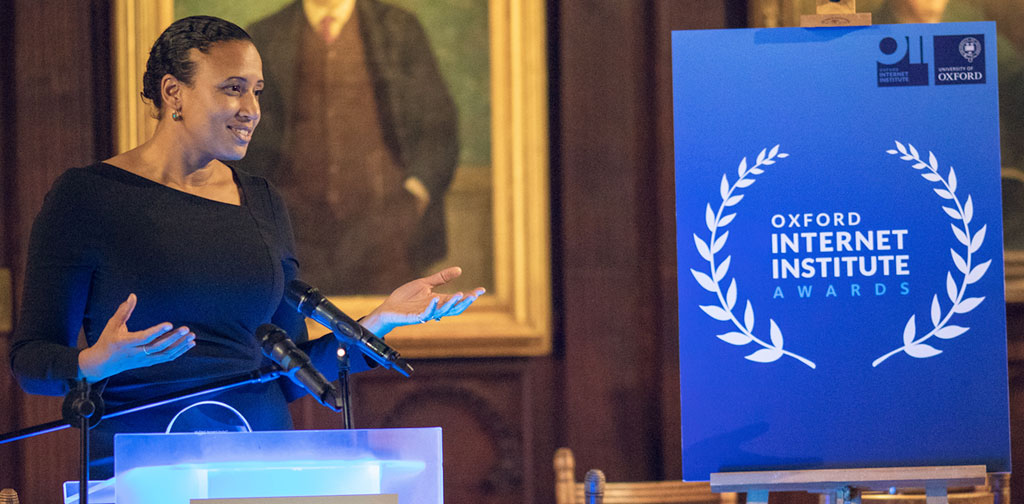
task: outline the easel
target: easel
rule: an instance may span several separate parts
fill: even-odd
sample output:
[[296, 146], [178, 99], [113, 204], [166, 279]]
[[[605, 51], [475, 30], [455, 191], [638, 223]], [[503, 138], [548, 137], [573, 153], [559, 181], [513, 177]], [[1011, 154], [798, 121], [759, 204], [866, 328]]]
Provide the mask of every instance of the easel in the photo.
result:
[[[897, 489], [924, 489], [924, 501], [928, 504], [949, 504], [951, 487], [988, 487], [996, 504], [1009, 503], [1008, 476], [1002, 473], [989, 475], [985, 465], [962, 465], [958, 466], [939, 466], [765, 471], [711, 473], [710, 484], [713, 493], [746, 493], [746, 504], [768, 504], [770, 492], [798, 491], [821, 494], [827, 504], [860, 504], [874, 496], [863, 496], [867, 492], [895, 493]], [[802, 15], [800, 24], [802, 28], [871, 26], [871, 13], [857, 13], [855, 0], [817, 0], [816, 15]]]
[[856, 0], [817, 0], [816, 14], [810, 15], [801, 15], [801, 27], [825, 27], [848, 26], [870, 26], [872, 22], [871, 13], [856, 13]]
[[965, 466], [944, 466], [809, 470], [711, 473], [710, 484], [713, 492], [747, 492], [746, 504], [767, 504], [770, 491], [801, 491], [824, 494], [829, 504], [861, 504], [861, 494], [865, 491], [888, 491], [894, 488], [925, 488], [926, 504], [948, 504], [948, 487], [986, 485], [986, 467], [982, 465]]

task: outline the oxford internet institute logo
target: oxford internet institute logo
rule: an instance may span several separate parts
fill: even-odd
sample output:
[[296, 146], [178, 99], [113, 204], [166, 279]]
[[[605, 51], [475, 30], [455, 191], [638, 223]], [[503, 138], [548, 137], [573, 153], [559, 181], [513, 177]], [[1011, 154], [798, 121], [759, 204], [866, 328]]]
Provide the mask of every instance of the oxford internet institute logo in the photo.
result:
[[[708, 326], [710, 333], [726, 344], [755, 349], [743, 358], [767, 365], [788, 356], [815, 370], [818, 365], [806, 356], [787, 349], [796, 346], [801, 353], [814, 346], [807, 343], [807, 334], [797, 334], [797, 345], [786, 346], [782, 326], [760, 310], [760, 324], [755, 325], [755, 307], [750, 297], [743, 304], [737, 279], [744, 280], [743, 257], [736, 260], [742, 266], [729, 273], [734, 258], [725, 245], [734, 228], [727, 228], [739, 214], [738, 208], [747, 191], [776, 162], [790, 156], [777, 146], [761, 149], [752, 166], [744, 156], [738, 166], [735, 179], [723, 172], [717, 196], [705, 205], [704, 220], [708, 234], [702, 230], [692, 234], [694, 245], [702, 260], [689, 272], [705, 291], [697, 305], [707, 316], [722, 323]], [[911, 144], [894, 141], [895, 148], [884, 151], [912, 164], [912, 168], [931, 185], [943, 213], [950, 218], [954, 245], [949, 250], [952, 264], [944, 263], [936, 272], [946, 269], [945, 293], [932, 293], [928, 317], [919, 319], [913, 311], [900, 330], [898, 325], [881, 329], [897, 336], [902, 344], [892, 343], [884, 346], [890, 350], [870, 363], [872, 368], [901, 353], [916, 359], [930, 358], [943, 353], [941, 341], [956, 338], [968, 332], [970, 327], [963, 325], [969, 318], [963, 317], [984, 302], [985, 296], [975, 295], [979, 288], [971, 286], [981, 280], [992, 263], [992, 259], [985, 260], [981, 248], [985, 241], [987, 224], [974, 220], [975, 204], [972, 195], [959, 190], [955, 168], [943, 169], [935, 153], [928, 151], [926, 156]], [[854, 257], [809, 256], [795, 259], [792, 267], [782, 266], [801, 279], [819, 276], [816, 264], [821, 264], [820, 277], [854, 278]], [[811, 248], [815, 242], [820, 247], [828, 246], [830, 252], [841, 250], [843, 242], [851, 252], [849, 232], [845, 240], [838, 238], [842, 233], [827, 232], [814, 239], [815, 233], [799, 233]], [[844, 218], [851, 224], [855, 213], [831, 213], [805, 214], [804, 226], [813, 221], [820, 226], [841, 225]], [[868, 250], [891, 250], [891, 243], [868, 230], [868, 235], [880, 238], [856, 239]], [[874, 260], [869, 273], [865, 269], [865, 256], [860, 256], [859, 276], [873, 275], [877, 272]], [[902, 257], [905, 266], [911, 256], [884, 255], [890, 260], [895, 259], [897, 275]], [[909, 230], [882, 230], [887, 238], [891, 232], [896, 233], [900, 244]], [[792, 237], [791, 252], [799, 253], [801, 240]], [[789, 214], [789, 221], [800, 227], [799, 214]], [[780, 225], [772, 218], [772, 227], [781, 227], [787, 220], [779, 213]], [[768, 331], [765, 330], [764, 318], [768, 318]], [[840, 262], [846, 263], [846, 269], [840, 268]]]
[[884, 38], [879, 42], [877, 64], [877, 87], [927, 86], [929, 82], [929, 65], [924, 59], [924, 37], [897, 36]]

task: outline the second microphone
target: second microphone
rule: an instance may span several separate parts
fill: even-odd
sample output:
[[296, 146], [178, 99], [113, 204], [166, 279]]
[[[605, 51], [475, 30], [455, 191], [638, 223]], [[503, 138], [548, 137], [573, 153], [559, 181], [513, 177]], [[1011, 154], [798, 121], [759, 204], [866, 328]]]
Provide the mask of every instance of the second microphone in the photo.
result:
[[338, 336], [347, 340], [360, 349], [362, 353], [386, 368], [392, 369], [408, 377], [414, 369], [399, 354], [382, 340], [343, 312], [321, 294], [319, 290], [299, 280], [293, 280], [287, 285], [285, 297], [299, 312], [328, 328]]

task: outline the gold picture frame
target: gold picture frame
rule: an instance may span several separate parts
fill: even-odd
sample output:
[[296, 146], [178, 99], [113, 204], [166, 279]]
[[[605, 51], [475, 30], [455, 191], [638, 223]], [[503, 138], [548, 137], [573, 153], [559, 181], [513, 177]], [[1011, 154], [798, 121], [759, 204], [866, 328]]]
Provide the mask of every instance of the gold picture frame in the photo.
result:
[[[815, 12], [815, 0], [750, 0], [748, 7], [748, 22], [751, 27], [791, 27], [800, 26], [800, 15], [809, 14]], [[1008, 303], [1024, 303], [1024, 250], [1016, 249], [1004, 249], [1005, 298]], [[881, 0], [858, 0], [857, 12], [870, 12], [881, 4]], [[1003, 178], [1019, 179], [1021, 170], [1003, 168]], [[980, 7], [988, 6], [990, 2], [982, 0], [966, 3], [976, 4]], [[1007, 27], [1000, 24], [1000, 31]]]
[[[550, 259], [548, 137], [545, 3], [541, 0], [487, 0], [490, 47], [493, 249], [493, 288], [462, 315], [438, 322], [400, 328], [388, 336], [388, 341], [406, 357], [425, 358], [519, 356], [543, 355], [550, 352], [552, 324]], [[114, 6], [114, 136], [118, 153], [133, 148], [153, 133], [156, 124], [147, 105], [140, 100], [141, 78], [151, 44], [174, 17], [173, 0], [116, 0]], [[378, 296], [331, 297], [333, 302], [353, 316], [365, 315], [384, 299]], [[311, 325], [312, 335], [324, 332]]]

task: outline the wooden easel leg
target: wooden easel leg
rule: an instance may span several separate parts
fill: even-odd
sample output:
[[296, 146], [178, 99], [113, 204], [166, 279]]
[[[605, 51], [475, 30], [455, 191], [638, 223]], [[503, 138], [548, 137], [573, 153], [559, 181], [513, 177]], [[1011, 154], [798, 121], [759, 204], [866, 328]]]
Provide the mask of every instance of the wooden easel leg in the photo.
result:
[[988, 486], [993, 496], [993, 504], [1010, 504], [1010, 490], [1009, 486], [1010, 474], [1006, 473], [992, 473], [988, 475]]

